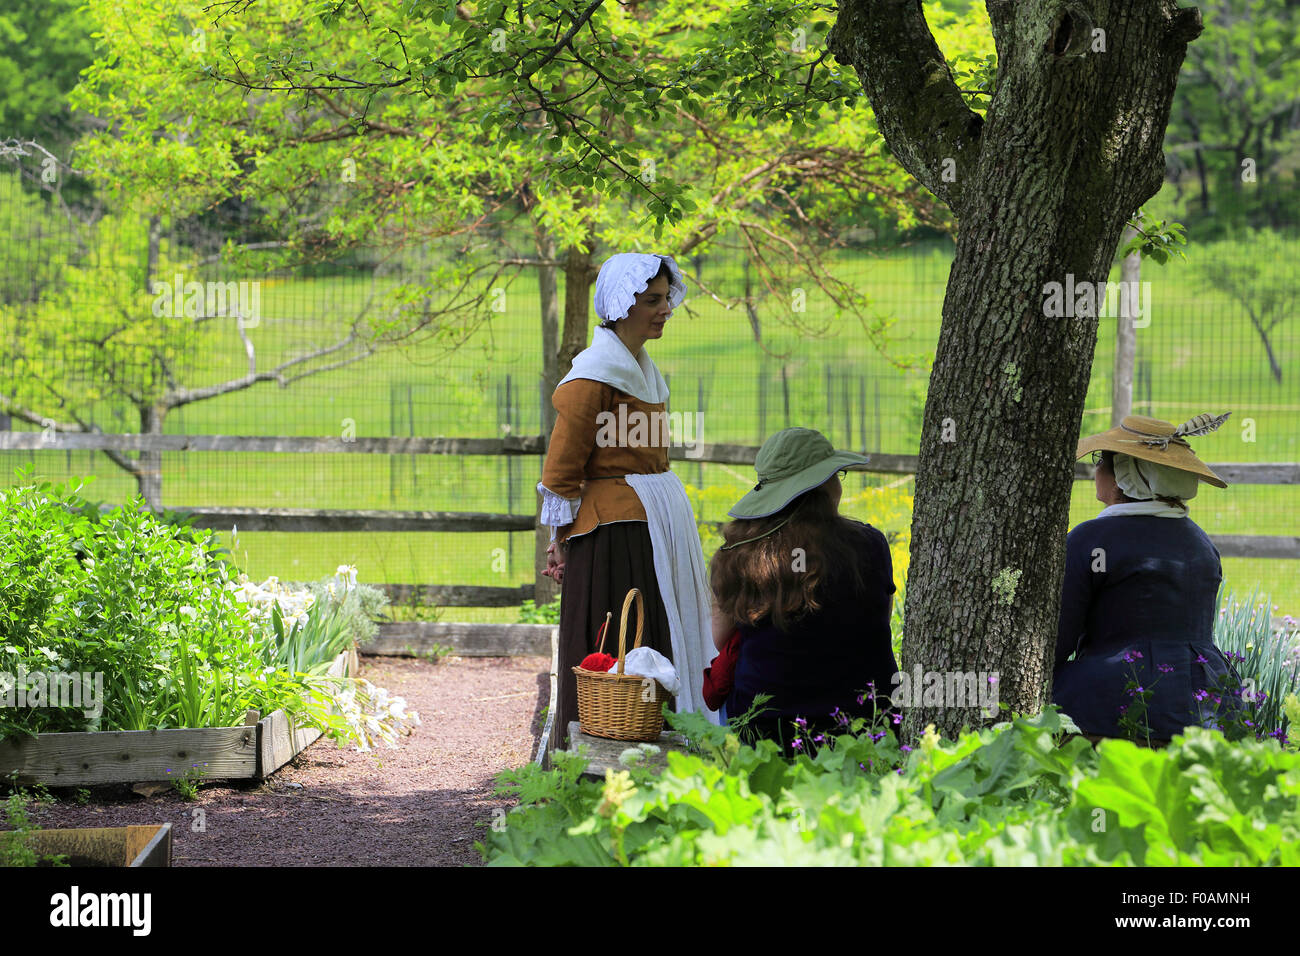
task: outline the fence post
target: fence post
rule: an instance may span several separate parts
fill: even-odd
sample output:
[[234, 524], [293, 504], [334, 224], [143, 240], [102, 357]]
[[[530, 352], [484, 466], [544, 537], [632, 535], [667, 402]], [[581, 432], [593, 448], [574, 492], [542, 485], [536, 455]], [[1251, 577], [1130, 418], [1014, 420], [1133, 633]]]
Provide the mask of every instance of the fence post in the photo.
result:
[[825, 364], [826, 386], [826, 433], [829, 438], [833, 433], [833, 384], [832, 371], [829, 363]]
[[[537, 528], [534, 537], [534, 601], [537, 606], [548, 604], [555, 600], [559, 591], [556, 582], [541, 573], [546, 565], [546, 551], [549, 544], [550, 530], [540, 524], [541, 508], [541, 493], [534, 492], [534, 512]], [[544, 374], [539, 383], [539, 420], [542, 425], [543, 453], [539, 461], [537, 476], [540, 482], [546, 450], [549, 446], [550, 434], [546, 427], [547, 420], [546, 405], [550, 397], [547, 388], [547, 381]]]
[[781, 371], [783, 398], [784, 416], [784, 428], [790, 428], [790, 408], [789, 387], [786, 364], [782, 362]]
[[[413, 400], [413, 385], [407, 384], [407, 396], [409, 432], [409, 437], [415, 437]], [[418, 492], [417, 474], [418, 456], [413, 453], [410, 457], [411, 473], [411, 485], [413, 497], [417, 496]]]
[[[703, 415], [705, 408], [704, 392], [701, 378], [697, 376], [697, 407], [701, 415], [702, 421], [706, 416]], [[697, 463], [697, 487], [704, 488], [703, 469], [703, 462]]]
[[[506, 434], [513, 434], [515, 421], [514, 408], [514, 398], [511, 375], [507, 372], [505, 386], [505, 406], [506, 424], [510, 427]], [[507, 513], [513, 513], [514, 475], [514, 457], [510, 455], [505, 455], [507, 486]], [[509, 574], [513, 574], [514, 549], [514, 535], [507, 532], [507, 555], [508, 559], [507, 570]]]
[[882, 418], [882, 411], [880, 395], [880, 381], [878, 376], [874, 381], [875, 434], [875, 451], [879, 453], [883, 454]]

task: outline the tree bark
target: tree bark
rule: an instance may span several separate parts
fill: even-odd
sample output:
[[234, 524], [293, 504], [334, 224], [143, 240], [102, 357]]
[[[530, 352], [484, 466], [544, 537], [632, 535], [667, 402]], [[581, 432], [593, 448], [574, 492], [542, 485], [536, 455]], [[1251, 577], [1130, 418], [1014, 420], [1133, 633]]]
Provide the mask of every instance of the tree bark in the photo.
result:
[[576, 246], [568, 250], [565, 269], [565, 307], [563, 333], [557, 364], [557, 370], [561, 379], [569, 370], [575, 356], [587, 347], [592, 284], [596, 279], [599, 267], [593, 262], [593, 254], [586, 250], [594, 247], [594, 237], [589, 237], [586, 249]]
[[[1172, 0], [990, 0], [988, 8], [998, 55], [997, 84], [985, 122], [967, 108], [915, 0], [841, 0], [839, 18], [828, 39], [830, 51], [858, 72], [891, 151], [920, 182], [949, 204], [959, 218], [956, 252], [948, 283], [921, 436], [905, 615], [904, 670], [945, 674], [975, 672], [980, 682], [996, 675], [999, 700], [1016, 713], [1035, 713], [1048, 701], [1074, 459], [1097, 333], [1096, 315], [1054, 318], [1044, 314], [1047, 283], [1104, 283], [1125, 221], [1161, 186], [1165, 167], [1161, 145], [1185, 47], [1202, 29], [1198, 10], [1177, 8]], [[905, 711], [904, 734], [910, 737], [929, 722], [946, 735], [992, 722], [972, 701], [924, 702]], [[1094, 28], [1104, 29], [1105, 52], [1094, 51]]]

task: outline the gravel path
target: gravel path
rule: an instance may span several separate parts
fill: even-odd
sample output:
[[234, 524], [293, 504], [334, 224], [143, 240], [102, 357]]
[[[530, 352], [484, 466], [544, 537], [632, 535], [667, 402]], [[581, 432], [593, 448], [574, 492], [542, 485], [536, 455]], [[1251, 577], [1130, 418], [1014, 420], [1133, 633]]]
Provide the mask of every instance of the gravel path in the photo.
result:
[[[95, 789], [86, 805], [78, 805], [74, 791], [56, 790], [57, 803], [32, 805], [32, 820], [44, 828], [173, 823], [173, 866], [346, 865], [416, 866], [429, 865], [482, 865], [473, 842], [480, 839], [494, 807], [508, 807], [512, 801], [492, 797], [493, 777], [500, 770], [526, 763], [535, 755], [542, 711], [549, 692], [549, 658], [450, 658], [438, 664], [402, 658], [363, 657], [362, 676], [406, 699], [423, 723], [393, 748], [361, 753], [321, 739], [264, 782], [203, 785], [195, 802], [185, 802], [171, 788], [149, 798], [123, 787]], [[202, 811], [203, 832], [194, 832], [195, 811]]]

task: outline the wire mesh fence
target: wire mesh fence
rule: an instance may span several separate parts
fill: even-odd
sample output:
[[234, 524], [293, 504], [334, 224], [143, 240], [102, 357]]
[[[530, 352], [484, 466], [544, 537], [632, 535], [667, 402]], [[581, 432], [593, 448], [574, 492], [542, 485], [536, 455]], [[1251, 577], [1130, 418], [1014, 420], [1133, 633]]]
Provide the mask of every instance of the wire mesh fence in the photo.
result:
[[[165, 507], [229, 506], [534, 513], [540, 457], [212, 452], [111, 453], [58, 447], [59, 431], [263, 436], [496, 438], [541, 433], [545, 402], [538, 274], [529, 266], [492, 270], [475, 309], [441, 315], [450, 301], [433, 283], [451, 248], [352, 251], [334, 260], [286, 265], [276, 241], [235, 213], [185, 220], [71, 204], [45, 179], [41, 153], [0, 160], [0, 386], [10, 405], [0, 430], [44, 432], [51, 441], [37, 450], [0, 451], [4, 481], [25, 461], [51, 480], [94, 475], [88, 495], [113, 504], [145, 490], [149, 479]], [[845, 247], [832, 253], [836, 277], [870, 295], [874, 313], [892, 321], [884, 354], [856, 319], [837, 315], [815, 286], [772, 292], [746, 282], [746, 255], [723, 246], [681, 261], [688, 278], [703, 275], [724, 300], [752, 290], [748, 308], [690, 295], [649, 351], [670, 382], [670, 409], [700, 415], [698, 441], [750, 445], [791, 424], [818, 428], [839, 448], [914, 455], [920, 441], [927, 372], [937, 341], [952, 244], [940, 238], [901, 247]], [[1293, 227], [1270, 233], [1189, 245], [1186, 262], [1143, 266], [1132, 411], [1179, 422], [1201, 412], [1233, 411], [1229, 425], [1196, 448], [1207, 461], [1300, 462], [1300, 318], [1296, 312], [1298, 238]], [[295, 534], [260, 532], [226, 536], [253, 577], [314, 578], [355, 563], [366, 581], [514, 586], [534, 580], [532, 540], [527, 533]], [[1243, 486], [1203, 492], [1192, 511], [1210, 534], [1297, 534], [1297, 486]], [[697, 462], [674, 465], [686, 483], [717, 492], [701, 498], [701, 521], [716, 521], [753, 480], [751, 469]], [[1082, 432], [1109, 428], [1116, 318], [1102, 319]], [[474, 254], [483, 261], [536, 256], [525, 230], [494, 223]], [[1253, 562], [1230, 569], [1243, 590], [1258, 580], [1284, 594], [1295, 562]], [[1072, 503], [1072, 524], [1096, 513], [1090, 485], [1078, 483]], [[857, 487], [898, 482], [898, 476], [859, 474]]]

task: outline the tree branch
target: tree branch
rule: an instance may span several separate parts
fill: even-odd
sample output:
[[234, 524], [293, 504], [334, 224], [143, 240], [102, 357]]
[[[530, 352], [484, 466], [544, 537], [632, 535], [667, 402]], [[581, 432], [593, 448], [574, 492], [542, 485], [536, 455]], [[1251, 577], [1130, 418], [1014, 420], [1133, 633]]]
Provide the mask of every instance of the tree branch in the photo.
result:
[[915, 0], [841, 0], [839, 16], [827, 39], [827, 47], [839, 61], [856, 69], [889, 148], [904, 168], [960, 216], [964, 204], [963, 195], [965, 183], [975, 176], [983, 119], [968, 107], [927, 25], [921, 5]]

